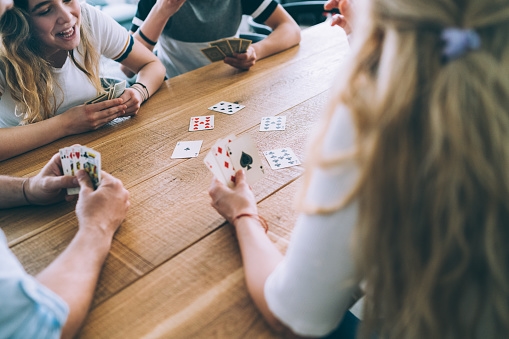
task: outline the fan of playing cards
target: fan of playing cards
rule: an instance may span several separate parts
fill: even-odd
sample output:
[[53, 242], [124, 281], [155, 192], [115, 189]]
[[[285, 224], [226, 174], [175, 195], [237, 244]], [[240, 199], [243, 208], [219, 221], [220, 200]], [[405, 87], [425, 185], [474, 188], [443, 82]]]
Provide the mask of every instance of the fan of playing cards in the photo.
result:
[[99, 93], [96, 97], [85, 102], [85, 104], [91, 104], [100, 102], [120, 97], [124, 91], [126, 87], [126, 82], [124, 79], [123, 81], [114, 84], [114, 85], [109, 87], [106, 91]]
[[220, 139], [216, 142], [207, 155], [204, 160], [205, 163], [215, 176], [219, 180], [230, 187], [233, 187], [235, 182], [235, 172], [240, 169], [245, 169], [248, 184], [253, 184], [258, 180], [264, 176], [264, 170], [257, 149], [253, 141], [248, 134], [236, 139], [235, 136], [231, 135], [223, 139]]
[[202, 53], [212, 62], [223, 60], [226, 56], [230, 57], [234, 55], [233, 53], [245, 53], [250, 45], [252, 41], [247, 39], [233, 38], [229, 38], [227, 39], [223, 39], [209, 43], [210, 47], [205, 48], [201, 49]]
[[[59, 152], [60, 157], [64, 174], [68, 176], [74, 176], [76, 171], [83, 169], [88, 173], [95, 188], [99, 186], [101, 179], [101, 155], [96, 151], [87, 147], [78, 145], [60, 149]], [[80, 187], [74, 188], [67, 188], [67, 195], [74, 195], [79, 193]]]
[[[236, 170], [245, 169], [248, 184], [253, 184], [264, 176], [264, 168], [258, 153], [258, 149], [252, 139], [247, 135], [237, 138], [233, 134], [218, 140], [213, 146], [204, 159], [206, 165], [216, 178], [230, 187], [234, 186]], [[286, 147], [263, 152], [266, 159], [272, 169], [276, 170], [302, 164], [291, 148]], [[178, 159], [193, 158], [199, 155], [203, 140], [194, 140], [190, 141], [179, 141], [174, 149], [171, 158]], [[286, 116], [269, 116], [261, 118], [259, 132], [283, 131], [286, 129]], [[214, 129], [215, 122], [214, 115], [190, 117], [189, 132], [198, 132]], [[246, 107], [236, 102], [221, 101], [207, 109], [228, 115], [233, 115]]]

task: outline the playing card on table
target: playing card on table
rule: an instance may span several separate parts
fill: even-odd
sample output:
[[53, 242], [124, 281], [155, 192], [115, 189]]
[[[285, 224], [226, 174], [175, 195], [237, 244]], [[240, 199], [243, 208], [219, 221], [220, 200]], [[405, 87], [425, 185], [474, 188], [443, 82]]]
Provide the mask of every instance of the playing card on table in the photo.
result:
[[301, 163], [291, 148], [280, 148], [282, 149], [277, 149], [263, 152], [263, 153], [272, 169], [278, 169], [285, 168], [293, 166], [300, 165]]
[[194, 141], [181, 141], [177, 143], [172, 155], [171, 158], [188, 158], [197, 157], [199, 154], [200, 150], [203, 140], [198, 140]]
[[228, 152], [233, 166], [235, 170], [244, 169], [246, 173], [247, 183], [253, 184], [264, 176], [264, 171], [262, 163], [258, 153], [258, 150], [254, 142], [248, 134], [235, 139], [228, 143]]
[[229, 114], [233, 114], [244, 108], [246, 106], [240, 104], [223, 101], [222, 101], [218, 103], [217, 104], [210, 107], [207, 109], [222, 113]]
[[228, 41], [229, 40], [223, 39], [209, 43], [210, 46], [217, 46], [221, 51], [224, 55], [229, 57], [233, 56], [233, 51]]
[[201, 52], [212, 62], [214, 62], [222, 60], [225, 58], [225, 54], [216, 46], [212, 46], [205, 48], [201, 49]]
[[286, 116], [274, 116], [270, 117], [263, 117], [261, 120], [260, 127], [260, 131], [270, 131], [281, 130], [285, 130], [286, 118]]
[[190, 121], [189, 130], [190, 131], [210, 130], [214, 128], [214, 115], [206, 115], [208, 116], [203, 116], [191, 117]]

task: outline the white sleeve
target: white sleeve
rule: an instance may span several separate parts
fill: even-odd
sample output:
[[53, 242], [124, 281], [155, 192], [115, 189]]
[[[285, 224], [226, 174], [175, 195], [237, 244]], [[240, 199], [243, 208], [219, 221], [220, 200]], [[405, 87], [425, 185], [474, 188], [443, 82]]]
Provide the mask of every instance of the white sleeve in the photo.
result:
[[[264, 290], [265, 298], [272, 313], [297, 334], [305, 336], [324, 336], [336, 328], [349, 306], [352, 294], [357, 286], [350, 244], [351, 234], [357, 218], [357, 204], [354, 202], [346, 207], [331, 214], [300, 215], [293, 231], [288, 249], [284, 259], [267, 279]], [[327, 206], [334, 201], [339, 201], [353, 186], [358, 174], [357, 167], [353, 164], [347, 164], [343, 166], [325, 170], [317, 168], [312, 176], [306, 200]], [[339, 109], [334, 115], [325, 138], [324, 147], [325, 152], [345, 150], [352, 146], [354, 129], [351, 122], [349, 113], [344, 109]]]
[[129, 53], [132, 47], [132, 38], [126, 29], [117, 22], [109, 15], [85, 3], [80, 5], [82, 6], [83, 19], [88, 20], [91, 31], [92, 38], [95, 42], [94, 45], [98, 50], [101, 55], [114, 60], [125, 58]]

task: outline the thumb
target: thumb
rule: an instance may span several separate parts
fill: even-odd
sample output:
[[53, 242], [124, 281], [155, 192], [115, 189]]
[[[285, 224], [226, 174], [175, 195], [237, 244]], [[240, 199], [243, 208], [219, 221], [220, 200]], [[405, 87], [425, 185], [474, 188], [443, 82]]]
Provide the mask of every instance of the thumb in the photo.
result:
[[235, 177], [235, 186], [237, 186], [241, 184], [246, 184], [246, 174], [244, 170], [242, 169], [241, 169], [237, 171]]
[[80, 195], [85, 191], [93, 191], [93, 185], [91, 180], [87, 173], [83, 170], [79, 170], [76, 174], [80, 188]]
[[61, 189], [77, 187], [79, 186], [78, 180], [76, 177], [70, 176], [60, 176], [56, 177], [53, 177], [47, 178], [46, 182], [47, 188], [48, 189], [52, 191], [56, 191]]

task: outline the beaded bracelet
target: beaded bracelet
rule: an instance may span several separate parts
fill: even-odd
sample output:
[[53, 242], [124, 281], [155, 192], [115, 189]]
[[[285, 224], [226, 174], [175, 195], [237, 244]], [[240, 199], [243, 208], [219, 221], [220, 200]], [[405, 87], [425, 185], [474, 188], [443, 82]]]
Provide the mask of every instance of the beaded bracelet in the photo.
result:
[[138, 29], [139, 36], [146, 42], [150, 45], [153, 46], [154, 46], [158, 43], [155, 41], [153, 41], [146, 36], [141, 30], [142, 29]]
[[22, 183], [22, 193], [25, 200], [28, 205], [31, 205], [32, 204], [29, 200], [26, 194], [25, 188], [25, 184], [28, 180], [29, 182], [29, 178], [25, 178]]
[[148, 99], [150, 96], [149, 92], [147, 88], [144, 84], [139, 82], [136, 82], [132, 85], [136, 85], [137, 84], [143, 87], [143, 88], [146, 92], [146, 98]]
[[269, 229], [268, 222], [261, 216], [256, 214], [246, 213], [242, 213], [233, 218], [232, 223], [233, 225], [235, 222], [235, 221], [243, 217], [250, 217], [256, 219], [261, 225], [264, 228], [265, 232], [266, 233], [267, 233]]

